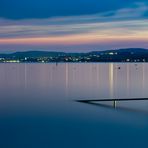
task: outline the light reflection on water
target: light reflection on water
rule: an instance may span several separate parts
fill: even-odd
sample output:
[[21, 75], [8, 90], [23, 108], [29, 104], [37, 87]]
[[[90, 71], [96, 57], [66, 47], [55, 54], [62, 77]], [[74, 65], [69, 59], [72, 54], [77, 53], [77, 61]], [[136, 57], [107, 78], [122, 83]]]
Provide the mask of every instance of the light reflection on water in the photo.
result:
[[[1, 137], [0, 146], [3, 147], [60, 147], [99, 147], [115, 147], [113, 140], [116, 139], [116, 144], [121, 147], [140, 147], [142, 143], [146, 145], [148, 130], [147, 124], [148, 122], [148, 101], [133, 101], [117, 102], [117, 109], [112, 108], [112, 102], [100, 102], [87, 104], [76, 102], [76, 100], [97, 99], [130, 98], [144, 98], [148, 97], [148, 63], [140, 63], [136, 64], [132, 63], [125, 64], [117, 63], [107, 63], [73, 64], [63, 63], [58, 65], [54, 64], [0, 64], [0, 122]], [[121, 145], [123, 137], [126, 142]]]

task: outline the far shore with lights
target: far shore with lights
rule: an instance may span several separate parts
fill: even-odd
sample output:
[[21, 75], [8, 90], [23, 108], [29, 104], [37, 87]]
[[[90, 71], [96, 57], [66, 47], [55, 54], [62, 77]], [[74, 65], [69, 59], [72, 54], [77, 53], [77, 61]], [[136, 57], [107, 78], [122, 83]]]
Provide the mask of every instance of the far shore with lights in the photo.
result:
[[148, 49], [138, 48], [129, 48], [125, 49], [118, 49], [102, 51], [93, 51], [85, 53], [71, 53], [61, 52], [43, 51], [32, 51], [18, 52], [6, 54], [0, 54], [0, 63], [61, 63], [67, 62], [78, 63], [97, 62], [148, 62]]

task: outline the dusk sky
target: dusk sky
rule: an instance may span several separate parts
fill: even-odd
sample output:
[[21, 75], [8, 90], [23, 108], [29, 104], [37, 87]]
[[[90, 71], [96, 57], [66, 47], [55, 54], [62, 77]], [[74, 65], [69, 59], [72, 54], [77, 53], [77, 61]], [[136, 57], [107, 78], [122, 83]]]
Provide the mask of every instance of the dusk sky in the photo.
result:
[[136, 47], [144, 48], [148, 48], [148, 0], [80, 0], [14, 0], [0, 0], [0, 52], [7, 52], [35, 50], [61, 51], [72, 52], [85, 52], [95, 50], [102, 50], [123, 48]]

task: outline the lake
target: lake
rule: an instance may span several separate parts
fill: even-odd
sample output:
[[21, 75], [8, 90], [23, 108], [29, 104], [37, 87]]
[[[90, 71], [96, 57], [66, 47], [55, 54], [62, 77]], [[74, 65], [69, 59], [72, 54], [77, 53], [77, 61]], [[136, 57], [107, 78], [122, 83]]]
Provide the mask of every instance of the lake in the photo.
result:
[[113, 102], [99, 102], [85, 103], [77, 102], [77, 100], [105, 99], [144, 98], [148, 97], [148, 63], [92, 63], [65, 63], [57, 64], [51, 63], [53, 64], [0, 64], [0, 148], [80, 148], [113, 148], [117, 147], [130, 148], [148, 147], [147, 137], [148, 133], [148, 101], [131, 101], [117, 102], [116, 108], [113, 107]]

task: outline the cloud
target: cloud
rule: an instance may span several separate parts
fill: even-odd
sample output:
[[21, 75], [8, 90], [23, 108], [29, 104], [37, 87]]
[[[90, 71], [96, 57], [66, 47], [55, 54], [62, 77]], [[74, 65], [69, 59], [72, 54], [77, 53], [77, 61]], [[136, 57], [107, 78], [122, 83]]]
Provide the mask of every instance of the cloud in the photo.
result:
[[123, 8], [116, 11], [113, 16], [115, 18], [121, 18], [119, 19], [126, 18], [133, 18], [131, 19], [136, 18], [143, 17], [144, 15], [148, 10], [148, 5], [147, 5], [144, 3], [134, 3], [131, 7], [127, 8]]
[[105, 12], [119, 9], [127, 6], [133, 2], [138, 1], [145, 1], [143, 0], [102, 0], [104, 1], [96, 0], [0, 0], [0, 17], [17, 20], [22, 19], [26, 19], [39, 18], [37, 19], [46, 18], [56, 17], [65, 16], [75, 16], [92, 14]]
[[77, 16], [67, 17], [58, 17], [46, 19], [36, 19], [18, 20], [0, 19], [0, 38], [6, 38], [27, 37], [37, 37], [58, 36], [67, 35], [78, 34], [82, 34], [95, 32], [99, 32], [103, 35], [105, 32], [109, 34], [114, 31], [111, 30], [114, 29], [116, 33], [124, 34], [123, 30], [127, 31], [131, 30], [131, 32], [133, 32], [140, 29], [140, 31], [144, 29], [147, 29], [147, 20], [143, 19], [143, 15], [147, 12], [148, 8], [148, 6], [144, 3], [136, 3], [132, 5], [130, 6], [132, 7], [124, 8], [120, 9], [116, 11], [111, 11], [104, 13], [92, 15]]
[[111, 45], [112, 40], [115, 44], [116, 41], [121, 43], [123, 41], [124, 43], [130, 40], [133, 41], [142, 41], [146, 42], [148, 34], [148, 20], [144, 15], [148, 10], [148, 5], [145, 3], [134, 3], [128, 7], [119, 9], [115, 11], [110, 11], [103, 13], [99, 13], [91, 15], [72, 16], [62, 17], [56, 17], [44, 19], [33, 19], [13, 20], [1, 18], [0, 21], [0, 45], [18, 44], [20, 48], [20, 44], [26, 44], [25, 47], [30, 47], [36, 44], [43, 46], [44, 44], [49, 45], [55, 46], [66, 45], [79, 45], [83, 44], [84, 45], [93, 44], [95, 45], [96, 43], [105, 45], [109, 41]]
[[112, 11], [107, 11], [102, 13], [98, 13], [90, 15], [82, 15], [70, 16], [58, 17], [54, 17], [43, 19], [30, 19], [14, 20], [2, 18], [0, 20], [0, 24], [1, 26], [6, 25], [58, 25], [58, 24], [62, 25], [82, 23], [92, 22], [106, 22], [123, 20], [134, 19], [141, 19], [145, 18], [145, 15], [148, 11], [148, 4], [146, 3], [142, 3], [134, 3], [127, 7], [119, 9]]

